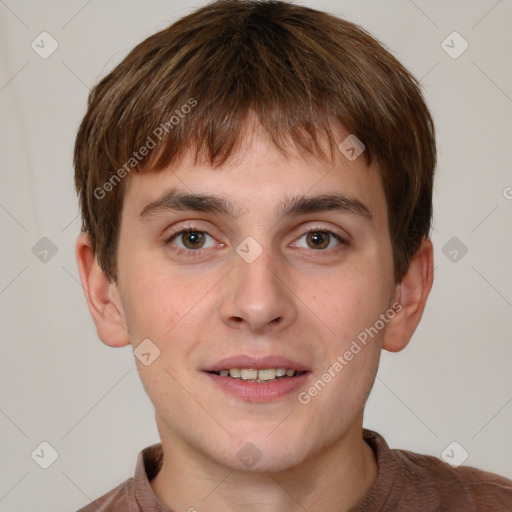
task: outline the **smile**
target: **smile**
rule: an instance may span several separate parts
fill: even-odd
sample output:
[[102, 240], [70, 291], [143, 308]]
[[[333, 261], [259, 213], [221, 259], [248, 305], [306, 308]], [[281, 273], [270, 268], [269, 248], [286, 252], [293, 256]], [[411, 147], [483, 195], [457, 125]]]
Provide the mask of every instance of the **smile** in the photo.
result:
[[280, 379], [297, 377], [303, 374], [305, 372], [299, 372], [293, 369], [282, 368], [254, 369], [248, 369], [232, 368], [218, 371], [209, 372], [224, 377], [243, 380], [244, 381], [260, 383], [270, 382], [274, 382]]

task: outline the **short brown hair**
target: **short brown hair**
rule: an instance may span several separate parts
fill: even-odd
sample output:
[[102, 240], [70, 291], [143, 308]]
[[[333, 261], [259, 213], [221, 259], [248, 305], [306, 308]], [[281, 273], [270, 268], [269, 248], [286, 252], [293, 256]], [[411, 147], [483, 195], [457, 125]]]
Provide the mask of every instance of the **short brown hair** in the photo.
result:
[[[86, 114], [78, 131], [74, 150], [75, 182], [82, 214], [82, 231], [89, 233], [100, 266], [111, 280], [117, 281], [116, 253], [126, 177], [130, 171], [158, 171], [171, 164], [190, 149], [214, 166], [222, 165], [238, 146], [249, 113], [253, 113], [276, 147], [285, 153], [290, 142], [313, 156], [325, 157], [319, 138], [327, 139], [331, 157], [340, 142], [340, 128], [356, 136], [365, 144], [364, 157], [369, 165], [373, 158], [378, 162], [389, 213], [389, 227], [393, 250], [395, 278], [398, 282], [405, 274], [423, 238], [429, 236], [432, 212], [432, 190], [436, 156], [434, 125], [417, 81], [379, 42], [358, 26], [327, 13], [282, 1], [218, 0], [195, 11], [137, 45], [118, 66], [91, 90]], [[159, 150], [149, 152], [150, 138]], [[140, 158], [139, 149], [144, 147], [147, 158]]]

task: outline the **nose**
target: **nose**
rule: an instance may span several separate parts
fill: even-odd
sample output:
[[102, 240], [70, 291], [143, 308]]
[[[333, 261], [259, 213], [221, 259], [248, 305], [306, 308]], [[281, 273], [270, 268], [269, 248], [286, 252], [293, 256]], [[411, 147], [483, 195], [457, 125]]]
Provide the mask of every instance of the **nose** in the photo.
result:
[[237, 255], [235, 259], [235, 268], [228, 273], [223, 283], [223, 299], [220, 312], [223, 322], [230, 327], [238, 329], [246, 329], [252, 332], [272, 331], [285, 328], [295, 321], [297, 314], [292, 285], [284, 263], [278, 265], [268, 250], [264, 250], [262, 254], [250, 264]]

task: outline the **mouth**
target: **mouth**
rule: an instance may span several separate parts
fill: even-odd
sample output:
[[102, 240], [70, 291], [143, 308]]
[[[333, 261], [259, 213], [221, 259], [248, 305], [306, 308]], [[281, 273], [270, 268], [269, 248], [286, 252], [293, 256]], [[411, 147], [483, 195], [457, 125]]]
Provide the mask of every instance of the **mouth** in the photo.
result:
[[270, 356], [261, 358], [249, 356], [236, 356], [222, 360], [202, 371], [217, 388], [230, 395], [247, 402], [269, 402], [285, 397], [306, 384], [312, 374], [312, 370], [304, 365], [284, 357]]
[[258, 369], [244, 368], [231, 368], [218, 371], [213, 371], [207, 372], [219, 376], [233, 379], [237, 379], [245, 382], [266, 383], [275, 382], [282, 379], [296, 378], [306, 373], [305, 371], [296, 371], [295, 369], [287, 368], [271, 368], [256, 370]]

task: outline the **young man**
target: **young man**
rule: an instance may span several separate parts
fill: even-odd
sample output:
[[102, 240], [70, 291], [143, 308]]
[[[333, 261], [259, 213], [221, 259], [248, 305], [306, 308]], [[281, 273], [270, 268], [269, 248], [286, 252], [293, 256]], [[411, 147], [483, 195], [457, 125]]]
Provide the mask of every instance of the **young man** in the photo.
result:
[[429, 236], [436, 151], [433, 123], [415, 79], [367, 33], [351, 23], [312, 9], [283, 2], [221, 0], [201, 8], [141, 43], [93, 89], [75, 146], [76, 183], [83, 217], [83, 231], [77, 242], [77, 260], [88, 305], [102, 341], [113, 348], [132, 344], [140, 377], [154, 407], [161, 443], [141, 451], [134, 477], [86, 507], [83, 511], [300, 511], [512, 511], [512, 481], [467, 466], [454, 469], [435, 457], [390, 449], [381, 435], [362, 428], [364, 407], [375, 378], [381, 350], [400, 351], [407, 345], [421, 318], [433, 279], [433, 255]]

